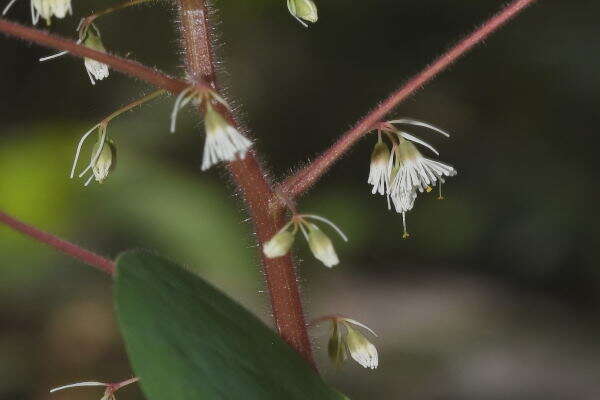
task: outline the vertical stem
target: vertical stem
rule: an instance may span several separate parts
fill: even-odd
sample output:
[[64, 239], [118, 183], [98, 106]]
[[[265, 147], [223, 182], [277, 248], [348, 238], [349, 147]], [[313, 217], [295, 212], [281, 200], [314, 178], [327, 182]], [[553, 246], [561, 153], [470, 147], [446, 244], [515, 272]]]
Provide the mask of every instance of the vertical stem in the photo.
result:
[[[231, 162], [227, 167], [247, 203], [260, 245], [259, 249], [264, 273], [270, 297], [275, 324], [279, 335], [314, 367], [312, 352], [302, 307], [295, 265], [290, 255], [274, 259], [267, 259], [262, 252], [262, 247], [284, 224], [284, 208], [280, 205], [273, 206], [270, 201], [274, 196], [270, 185], [254, 151], [250, 151], [243, 160]], [[189, 80], [194, 84], [205, 82], [217, 89], [214, 58], [207, 6], [205, 0], [179, 0], [179, 14], [186, 67]], [[235, 124], [235, 116], [232, 119]]]

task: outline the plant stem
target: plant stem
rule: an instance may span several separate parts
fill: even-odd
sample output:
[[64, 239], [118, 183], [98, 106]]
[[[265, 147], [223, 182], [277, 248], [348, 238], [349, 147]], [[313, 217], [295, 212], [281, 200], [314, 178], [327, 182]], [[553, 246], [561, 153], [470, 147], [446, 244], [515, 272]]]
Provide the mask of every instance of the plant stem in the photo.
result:
[[124, 113], [136, 107], [154, 99], [166, 93], [166, 90], [160, 89], [152, 92], [120, 108], [109, 115], [102, 120], [99, 124], [108, 124], [111, 120]]
[[[254, 151], [250, 151], [244, 159], [229, 163], [228, 168], [247, 204], [255, 227], [258, 241], [261, 245], [259, 249], [272, 307], [275, 324], [281, 337], [310, 363], [314, 366], [311, 347], [303, 312], [296, 271], [291, 255], [273, 259], [266, 258], [262, 252], [262, 247], [285, 223], [283, 206], [278, 202], [274, 207], [270, 200], [273, 196], [273, 191], [259, 162]], [[179, 0], [179, 12], [182, 40], [188, 77], [193, 84], [204, 81], [216, 90], [218, 86], [216, 80], [214, 57], [210, 32], [208, 11], [205, 0]], [[230, 114], [229, 119], [239, 128], [234, 116]]]
[[367, 133], [400, 103], [408, 98], [474, 47], [482, 42], [491, 34], [537, 0], [515, 0], [469, 35], [408, 81], [381, 103], [341, 137], [338, 141], [310, 164], [285, 181], [280, 188], [281, 192], [286, 193], [291, 199], [299, 196], [317, 182], [323, 174], [361, 138]]
[[[69, 40], [48, 33], [44, 31], [23, 26], [0, 18], [0, 32], [39, 44], [47, 47], [67, 51], [71, 54], [80, 57], [93, 59], [106, 64], [112, 68], [121, 72], [140, 79], [172, 93], [176, 94], [190, 86], [184, 81], [173, 78], [152, 68], [147, 67], [134, 61], [122, 58], [102, 52], [97, 51]], [[205, 88], [205, 84], [197, 83], [200, 88]]]
[[153, 0], [129, 0], [127, 1], [105, 9], [101, 11], [97, 12], [82, 19], [80, 24], [79, 29], [80, 30], [94, 22], [98, 18], [116, 11], [123, 9], [140, 4], [146, 2]]
[[25, 235], [30, 237], [39, 242], [45, 243], [66, 254], [100, 270], [110, 275], [114, 275], [115, 270], [115, 266], [114, 262], [101, 256], [77, 246], [77, 245], [61, 239], [55, 236], [24, 223], [0, 211], [0, 222], [15, 230], [20, 232]]

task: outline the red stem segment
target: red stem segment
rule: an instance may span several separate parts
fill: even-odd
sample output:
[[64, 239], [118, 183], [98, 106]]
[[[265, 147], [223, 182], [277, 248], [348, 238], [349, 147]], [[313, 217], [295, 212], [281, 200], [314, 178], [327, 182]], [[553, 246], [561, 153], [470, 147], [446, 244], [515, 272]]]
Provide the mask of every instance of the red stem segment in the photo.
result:
[[61, 239], [55, 236], [24, 223], [0, 211], [0, 222], [15, 230], [40, 242], [47, 244], [60, 251], [89, 265], [99, 269], [104, 272], [110, 275], [114, 275], [115, 270], [115, 266], [114, 262], [101, 256], [79, 247], [74, 244]]
[[348, 131], [330, 148], [321, 155], [313, 162], [285, 181], [281, 186], [281, 191], [292, 198], [300, 195], [312, 186], [350, 147], [371, 130], [375, 124], [379, 122], [400, 103], [412, 95], [418, 90], [474, 47], [482, 42], [491, 34], [537, 0], [515, 0], [469, 35], [441, 56], [434, 62], [408, 81]]
[[[263, 268], [269, 293], [276, 327], [281, 337], [310, 363], [314, 365], [311, 346], [304, 317], [295, 266], [290, 255], [274, 259], [267, 259], [262, 252], [262, 244], [266, 243], [284, 224], [284, 210], [280, 203], [271, 203], [270, 200], [273, 196], [272, 189], [254, 152], [250, 151], [244, 159], [230, 163], [228, 169], [247, 203], [251, 217], [255, 226]], [[207, 8], [204, 0], [179, 0], [179, 12], [181, 24], [181, 32], [188, 78], [194, 83], [204, 81], [214, 88], [217, 88], [214, 59]], [[229, 119], [237, 126], [234, 115], [229, 114]]]
[[[46, 32], [41, 30], [26, 27], [0, 18], [0, 32], [39, 44], [44, 46], [69, 52], [70, 54], [81, 57], [94, 59], [108, 65], [112, 68], [121, 72], [148, 82], [156, 86], [167, 90], [173, 93], [178, 93], [190, 85], [182, 80], [173, 78], [154, 69], [145, 66], [137, 62], [94, 50], [74, 42]], [[204, 84], [198, 83], [199, 86], [205, 86]]]

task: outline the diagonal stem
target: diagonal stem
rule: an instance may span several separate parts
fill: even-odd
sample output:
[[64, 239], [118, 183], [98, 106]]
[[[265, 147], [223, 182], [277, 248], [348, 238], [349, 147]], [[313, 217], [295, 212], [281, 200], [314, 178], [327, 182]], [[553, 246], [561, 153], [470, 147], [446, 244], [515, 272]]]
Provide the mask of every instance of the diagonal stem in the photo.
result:
[[[303, 312], [295, 266], [290, 255], [273, 259], [266, 258], [262, 253], [262, 246], [258, 246], [271, 303], [276, 327], [281, 337], [310, 363], [314, 365], [311, 347]], [[244, 159], [229, 163], [228, 168], [248, 207], [256, 232], [259, 244], [264, 244], [285, 224], [283, 207], [280, 202], [271, 203], [270, 199], [274, 197], [270, 183], [266, 180], [266, 174], [259, 162], [254, 151], [250, 151]], [[204, 0], [178, 0], [182, 39], [187, 73], [192, 83], [204, 81], [217, 90], [216, 79], [214, 57], [210, 34], [209, 11]], [[234, 115], [229, 114], [229, 120], [239, 128]]]
[[394, 92], [341, 137], [338, 141], [310, 164], [282, 183], [280, 190], [291, 198], [299, 196], [317, 182], [338, 159], [342, 156], [360, 139], [367, 133], [400, 103], [408, 98], [443, 71], [477, 45], [537, 0], [515, 0], [483, 24], [468, 36], [449, 50]]
[[101, 256], [77, 246], [77, 245], [61, 239], [49, 233], [39, 230], [39, 229], [24, 223], [11, 216], [0, 211], [0, 223], [4, 224], [12, 229], [17, 231], [39, 242], [47, 244], [59, 251], [60, 251], [89, 265], [99, 269], [104, 272], [110, 275], [114, 275], [115, 270], [115, 266], [114, 262]]
[[[143, 65], [137, 62], [94, 50], [85, 46], [38, 29], [26, 27], [0, 18], [0, 32], [39, 44], [44, 46], [69, 52], [71, 54], [80, 57], [93, 59], [108, 65], [113, 69], [145, 81], [158, 87], [166, 90], [172, 93], [179, 93], [190, 85], [184, 81], [173, 78], [156, 70]], [[198, 82], [199, 88], [206, 88], [205, 84]]]

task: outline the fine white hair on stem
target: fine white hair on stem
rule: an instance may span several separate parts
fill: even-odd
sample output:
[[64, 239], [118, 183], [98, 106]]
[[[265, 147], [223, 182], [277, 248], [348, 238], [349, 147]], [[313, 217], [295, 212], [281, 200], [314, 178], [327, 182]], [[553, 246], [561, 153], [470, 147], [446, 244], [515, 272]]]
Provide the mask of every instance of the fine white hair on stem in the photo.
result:
[[347, 318], [343, 318], [343, 320], [354, 325], [361, 327], [365, 329], [369, 332], [376, 337], [378, 337], [378, 336], [372, 329], [365, 325], [355, 320]]
[[69, 53], [68, 51], [63, 51], [49, 56], [43, 57], [39, 59], [39, 62], [43, 62], [47, 61], [60, 57]]
[[3, 10], [2, 14], [3, 16], [7, 14], [7, 13], [14, 4], [17, 1], [15, 0], [11, 0]]
[[50, 393], [53, 393], [62, 390], [70, 388], [79, 387], [100, 386], [108, 386], [108, 384], [107, 383], [97, 382], [80, 382], [78, 383], [70, 384], [54, 388], [50, 390]]
[[317, 215], [309, 214], [302, 214], [301, 217], [314, 219], [325, 223], [332, 227], [340, 236], [344, 241], [348, 242], [348, 238], [347, 237], [341, 229], [331, 221], [323, 217]]
[[73, 163], [72, 169], [70, 174], [70, 178], [73, 178], [78, 161], [78, 160], [83, 144], [88, 137], [95, 129], [99, 127], [100, 124], [96, 124], [96, 125], [92, 127], [89, 131], [85, 133], [79, 141], [77, 147], [76, 152]]
[[173, 109], [171, 115], [171, 119], [170, 132], [175, 134], [176, 128], [176, 124], [178, 113], [191, 99], [192, 95], [186, 98], [185, 97], [189, 92], [193, 90], [193, 87], [188, 87], [180, 92], [175, 101]]
[[420, 144], [429, 149], [434, 153], [439, 156], [439, 152], [432, 146], [426, 142], [421, 139], [403, 131], [399, 131], [398, 133], [403, 137], [406, 139], [414, 142]]
[[443, 130], [433, 125], [426, 122], [412, 119], [408, 118], [401, 118], [403, 119], [392, 120], [387, 122], [394, 124], [403, 124], [415, 126], [424, 127], [434, 131], [443, 135], [443, 136], [450, 137], [450, 134]]

